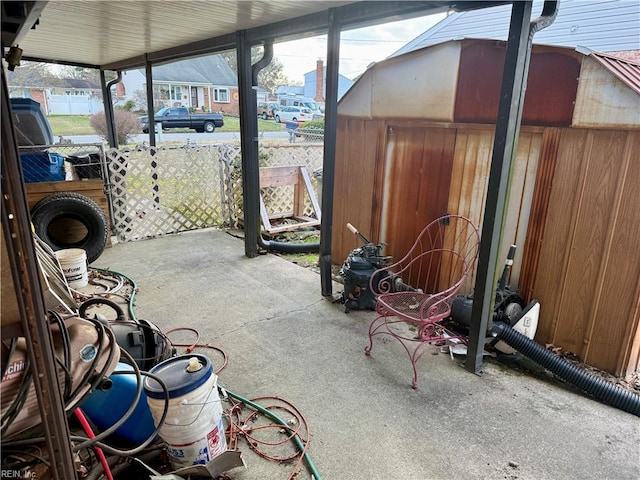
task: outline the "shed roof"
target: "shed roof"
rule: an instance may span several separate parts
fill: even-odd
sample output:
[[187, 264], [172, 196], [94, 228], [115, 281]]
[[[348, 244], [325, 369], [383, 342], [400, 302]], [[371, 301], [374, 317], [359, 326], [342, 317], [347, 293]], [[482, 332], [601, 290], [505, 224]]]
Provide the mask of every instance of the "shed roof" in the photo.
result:
[[637, 93], [640, 94], [640, 63], [619, 57], [596, 52], [591, 52], [590, 56], [600, 63], [602, 66]]
[[[505, 42], [488, 39], [465, 39], [450, 41], [412, 51], [377, 63], [364, 74], [341, 100], [338, 110], [339, 115], [354, 117], [412, 119], [448, 122], [492, 124], [496, 122], [506, 46]], [[570, 127], [640, 128], [640, 66], [635, 62], [600, 53], [565, 47], [534, 45], [532, 53], [522, 116], [522, 125]]]
[[[561, 0], [557, 17], [550, 26], [536, 33], [533, 43], [573, 47], [584, 46], [596, 51], [611, 52], [640, 49], [640, 2], [636, 0]], [[395, 56], [420, 48], [437, 44], [445, 41], [466, 38], [484, 38], [502, 40], [507, 40], [511, 5], [503, 5], [486, 9], [453, 13], [408, 43], [393, 54]], [[531, 16], [537, 16], [541, 11], [543, 0], [535, 0]]]

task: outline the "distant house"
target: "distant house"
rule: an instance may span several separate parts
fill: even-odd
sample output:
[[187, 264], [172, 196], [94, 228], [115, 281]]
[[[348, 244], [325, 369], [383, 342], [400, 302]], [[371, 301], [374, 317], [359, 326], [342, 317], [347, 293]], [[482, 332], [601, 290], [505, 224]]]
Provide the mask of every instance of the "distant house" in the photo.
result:
[[[317, 103], [324, 104], [326, 95], [326, 67], [323, 66], [323, 60], [317, 60], [316, 69], [312, 71], [308, 72], [304, 75], [304, 96], [306, 96], [314, 99]], [[340, 74], [338, 76], [338, 93], [337, 97], [339, 101], [345, 93], [350, 89], [355, 82]]]
[[[326, 94], [326, 67], [324, 67], [322, 60], [317, 60], [316, 69], [304, 74], [304, 86], [282, 86], [277, 88], [276, 95], [279, 101], [280, 97], [288, 96], [302, 96], [310, 98], [316, 101], [319, 105], [324, 106]], [[354, 83], [354, 82], [343, 75], [339, 74], [338, 79], [338, 99], [339, 101]]]
[[269, 92], [266, 90], [260, 87], [256, 87], [256, 99], [257, 103], [266, 102], [270, 101], [269, 100]]
[[88, 80], [67, 78], [57, 78], [40, 76], [36, 71], [30, 71], [26, 74], [13, 72], [8, 72], [8, 86], [10, 98], [30, 98], [41, 104], [46, 115], [91, 115], [104, 110], [100, 85]]
[[[548, 27], [536, 33], [534, 37], [534, 44], [572, 47], [586, 47], [590, 50], [613, 53], [629, 60], [640, 61], [640, 3], [636, 0], [562, 0], [559, 4], [558, 14], [554, 22]], [[511, 5], [503, 5], [496, 7], [453, 13], [405, 45], [390, 56], [396, 56], [415, 50], [449, 41], [465, 38], [507, 40]], [[543, 0], [534, 0], [532, 17], [538, 16], [542, 9]]]
[[[154, 67], [152, 71], [153, 77], [154, 105], [156, 110], [163, 107], [172, 106], [183, 106], [210, 112], [239, 113], [237, 76], [220, 55], [201, 56]], [[116, 95], [119, 105], [129, 100], [134, 101], [138, 109], [145, 109], [146, 87], [146, 76], [143, 69], [127, 71], [123, 73], [122, 81], [116, 85]]]

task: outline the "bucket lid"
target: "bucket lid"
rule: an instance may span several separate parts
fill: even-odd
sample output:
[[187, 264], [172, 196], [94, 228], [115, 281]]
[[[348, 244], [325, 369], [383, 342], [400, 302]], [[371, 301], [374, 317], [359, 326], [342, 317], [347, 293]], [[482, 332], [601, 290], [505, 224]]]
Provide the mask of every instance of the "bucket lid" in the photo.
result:
[[[165, 384], [169, 394], [169, 398], [176, 398], [186, 394], [196, 389], [205, 383], [209, 378], [213, 372], [213, 367], [211, 361], [207, 356], [199, 354], [192, 354], [173, 357], [158, 364], [149, 371], [159, 377]], [[150, 377], [145, 377], [144, 384], [144, 390], [148, 397], [156, 399], [162, 399], [166, 397], [160, 383]], [[198, 368], [193, 368], [195, 364]]]

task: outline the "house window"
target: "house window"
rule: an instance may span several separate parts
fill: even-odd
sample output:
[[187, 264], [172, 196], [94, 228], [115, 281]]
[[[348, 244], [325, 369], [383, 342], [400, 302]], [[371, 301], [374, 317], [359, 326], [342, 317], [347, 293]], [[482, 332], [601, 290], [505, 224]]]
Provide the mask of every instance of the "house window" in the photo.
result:
[[214, 91], [214, 100], [215, 102], [224, 103], [229, 103], [230, 101], [229, 90], [228, 88], [215, 88]]
[[168, 86], [164, 85], [155, 85], [153, 86], [154, 96], [154, 100], [156, 99], [161, 101], [164, 100], [168, 100], [169, 98], [169, 90]]
[[181, 87], [172, 85], [170, 88], [170, 98], [171, 100], [180, 101], [182, 100], [182, 94]]

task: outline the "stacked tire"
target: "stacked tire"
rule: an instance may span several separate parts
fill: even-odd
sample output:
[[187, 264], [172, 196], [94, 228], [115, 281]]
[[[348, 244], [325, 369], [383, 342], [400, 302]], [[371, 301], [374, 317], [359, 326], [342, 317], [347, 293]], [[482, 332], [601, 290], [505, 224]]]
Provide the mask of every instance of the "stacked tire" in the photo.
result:
[[80, 248], [86, 251], [88, 264], [94, 262], [102, 253], [106, 247], [108, 236], [108, 225], [107, 220], [100, 206], [87, 196], [73, 192], [60, 192], [48, 196], [37, 203], [31, 210], [31, 219], [36, 234], [54, 250], [73, 248]]

